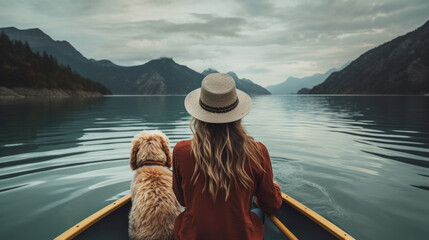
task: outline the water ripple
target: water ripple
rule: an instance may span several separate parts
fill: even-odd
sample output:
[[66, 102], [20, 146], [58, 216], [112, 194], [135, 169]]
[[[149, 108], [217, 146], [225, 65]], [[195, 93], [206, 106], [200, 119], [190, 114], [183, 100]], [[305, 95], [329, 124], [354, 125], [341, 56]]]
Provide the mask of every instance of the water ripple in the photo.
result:
[[54, 166], [47, 167], [18, 172], [13, 173], [9, 174], [0, 175], [0, 180], [17, 177], [35, 173], [44, 172], [51, 170], [65, 168], [73, 167], [77, 166], [88, 165], [96, 164], [105, 162], [122, 161], [125, 159], [109, 159], [107, 160], [103, 160], [87, 162], [72, 163]]
[[[279, 182], [282, 190], [346, 230], [357, 239], [419, 239], [426, 239], [428, 233], [425, 226], [429, 212], [428, 203], [429, 151], [429, 98], [406, 97], [336, 96], [292, 96], [253, 96], [253, 110], [242, 120], [249, 134], [266, 145], [270, 153], [275, 180]], [[146, 96], [142, 97], [115, 97], [88, 99], [14, 101], [0, 104], [2, 127], [0, 131], [0, 205], [5, 206], [0, 217], [0, 231], [5, 239], [51, 239], [60, 233], [110, 202], [128, 193], [133, 173], [128, 165], [132, 137], [144, 130], [162, 130], [169, 138], [172, 149], [178, 141], [192, 137], [189, 127], [190, 118], [183, 106], [184, 96]], [[38, 231], [22, 231], [23, 227]]]
[[421, 160], [410, 158], [399, 156], [395, 156], [377, 153], [376, 153], [363, 150], [361, 151], [363, 152], [380, 157], [386, 159], [388, 159], [404, 163], [411, 164], [417, 166], [423, 167], [425, 168], [429, 168], [429, 161], [425, 160]]

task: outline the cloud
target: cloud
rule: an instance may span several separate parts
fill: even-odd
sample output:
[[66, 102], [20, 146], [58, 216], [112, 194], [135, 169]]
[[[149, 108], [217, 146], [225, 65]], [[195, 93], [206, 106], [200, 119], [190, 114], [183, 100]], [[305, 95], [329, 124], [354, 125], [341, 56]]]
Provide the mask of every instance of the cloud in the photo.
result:
[[250, 17], [261, 17], [259, 16], [265, 17], [269, 16], [274, 12], [276, 11], [274, 1], [266, 0], [263, 1], [259, 0], [237, 0], [236, 2], [239, 4], [243, 11], [244, 12]]
[[159, 39], [165, 37], [169, 37], [176, 34], [185, 34], [198, 39], [203, 39], [218, 36], [230, 38], [240, 37], [242, 31], [246, 26], [246, 20], [238, 17], [221, 17], [210, 14], [200, 14], [194, 13], [190, 15], [190, 19], [185, 22], [175, 22], [164, 19], [148, 20], [133, 22], [128, 22], [114, 23], [107, 26], [103, 25], [99, 28], [107, 31], [118, 32], [135, 32], [135, 38], [144, 39]]
[[33, 9], [33, 13], [39, 13], [39, 14], [56, 18], [68, 18], [83, 17], [87, 16], [91, 14], [96, 14], [100, 10], [100, 6], [104, 6], [101, 8], [104, 9], [109, 8], [109, 6], [116, 6], [115, 1], [107, 0], [93, 0], [89, 1], [83, 0], [69, 0], [58, 2], [59, 1], [41, 0], [32, 0], [25, 3], [29, 8]]
[[280, 1], [237, 0], [199, 1], [186, 0], [180, 1], [130, 0], [126, 1], [112, 0], [65, 0], [60, 3], [46, 0], [22, 0], [18, 1], [4, 0], [0, 2], [0, 22], [6, 26], [14, 26], [20, 28], [40, 28], [56, 40], [67, 40], [86, 57], [98, 59], [109, 59], [118, 64], [123, 65], [141, 64], [162, 56], [173, 57], [176, 61], [200, 72], [210, 66], [222, 72], [234, 71], [242, 78], [247, 78], [265, 86], [281, 82], [290, 76], [301, 77], [324, 72], [331, 68], [340, 66], [376, 46], [413, 30], [428, 20], [429, 0], [362, 0], [358, 1], [344, 0], [296, 0]]
[[266, 68], [261, 67], [252, 65], [253, 66], [249, 66], [244, 69], [244, 72], [254, 74], [262, 74], [270, 72], [270, 70]]

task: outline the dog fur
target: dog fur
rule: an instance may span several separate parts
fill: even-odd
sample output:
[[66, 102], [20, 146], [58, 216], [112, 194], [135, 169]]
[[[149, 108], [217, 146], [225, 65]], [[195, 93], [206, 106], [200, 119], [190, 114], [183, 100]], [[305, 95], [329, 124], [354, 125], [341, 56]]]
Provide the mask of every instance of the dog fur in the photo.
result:
[[[174, 224], [176, 217], [184, 210], [178, 202], [172, 190], [172, 173], [170, 169], [172, 165], [172, 160], [168, 137], [160, 131], [144, 131], [134, 137], [131, 150], [130, 165], [132, 170], [136, 170], [131, 187], [131, 191], [132, 207], [129, 216], [129, 237], [134, 240], [153, 239], [161, 240], [174, 238]], [[166, 167], [155, 165], [142, 165], [145, 160], [156, 161], [164, 163]]]

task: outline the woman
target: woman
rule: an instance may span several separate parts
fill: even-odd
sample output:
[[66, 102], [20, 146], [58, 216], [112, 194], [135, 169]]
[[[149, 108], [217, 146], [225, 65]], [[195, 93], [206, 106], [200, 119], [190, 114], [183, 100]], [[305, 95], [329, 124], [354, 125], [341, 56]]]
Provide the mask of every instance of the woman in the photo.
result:
[[185, 100], [185, 106], [187, 110], [193, 117], [191, 122], [193, 134], [193, 139], [178, 142], [174, 148], [173, 155], [173, 190], [180, 204], [186, 207], [185, 211], [176, 218], [174, 230], [176, 239], [263, 239], [264, 225], [260, 218], [251, 209], [252, 197], [256, 196], [261, 210], [267, 213], [275, 213], [280, 207], [282, 202], [280, 188], [273, 180], [272, 168], [268, 152], [265, 146], [247, 135], [241, 124], [241, 119], [250, 111], [252, 103], [251, 98], [245, 93], [236, 89], [234, 80], [227, 74], [215, 73], [207, 76], [203, 79], [201, 87], [189, 93]]

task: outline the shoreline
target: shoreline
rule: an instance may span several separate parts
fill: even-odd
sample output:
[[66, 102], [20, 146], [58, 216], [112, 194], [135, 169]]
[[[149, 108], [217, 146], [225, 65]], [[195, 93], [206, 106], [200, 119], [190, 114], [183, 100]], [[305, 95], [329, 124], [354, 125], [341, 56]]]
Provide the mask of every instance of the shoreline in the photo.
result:
[[100, 97], [105, 96], [98, 92], [91, 92], [80, 90], [81, 89], [75, 90], [51, 89], [43, 88], [39, 89], [25, 88], [8, 88], [0, 85], [0, 98], [5, 99], [3, 98], [14, 99], [18, 98], [37, 97], [57, 98], [80, 97]]

